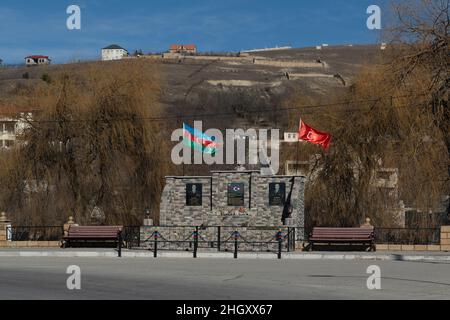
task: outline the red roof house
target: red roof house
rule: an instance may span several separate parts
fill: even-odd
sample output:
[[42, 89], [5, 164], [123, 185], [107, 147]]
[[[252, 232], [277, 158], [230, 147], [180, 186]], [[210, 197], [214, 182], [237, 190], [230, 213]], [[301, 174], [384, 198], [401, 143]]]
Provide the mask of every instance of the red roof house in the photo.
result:
[[50, 64], [51, 60], [48, 56], [38, 55], [32, 55], [24, 58], [27, 66], [42, 65]]
[[186, 45], [174, 44], [170, 46], [169, 51], [171, 53], [176, 53], [193, 54], [197, 52], [197, 46], [192, 44], [188, 45]]

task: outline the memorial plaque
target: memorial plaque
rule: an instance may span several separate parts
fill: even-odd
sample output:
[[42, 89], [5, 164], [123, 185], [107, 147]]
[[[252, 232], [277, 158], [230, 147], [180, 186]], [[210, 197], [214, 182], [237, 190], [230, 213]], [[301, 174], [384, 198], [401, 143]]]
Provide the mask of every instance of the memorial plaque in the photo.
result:
[[201, 206], [202, 204], [202, 184], [187, 184], [186, 187], [186, 205], [189, 206]]
[[285, 191], [286, 187], [285, 183], [270, 183], [269, 186], [269, 205], [272, 206], [284, 206], [285, 202]]
[[244, 206], [244, 183], [231, 183], [229, 184], [228, 185], [228, 206]]

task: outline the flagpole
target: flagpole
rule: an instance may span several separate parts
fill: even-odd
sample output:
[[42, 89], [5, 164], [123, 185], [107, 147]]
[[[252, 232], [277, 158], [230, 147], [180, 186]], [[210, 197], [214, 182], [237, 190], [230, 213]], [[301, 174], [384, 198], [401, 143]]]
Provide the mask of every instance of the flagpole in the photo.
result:
[[[184, 161], [183, 159], [182, 166], [182, 176], [185, 176], [185, 170]], [[185, 124], [183, 121], [183, 140], [184, 138], [184, 134], [186, 129], [185, 128]], [[183, 152], [183, 158], [184, 156], [184, 150]]]
[[301, 124], [302, 122], [300, 117], [299, 126], [298, 135], [296, 151], [296, 164], [295, 162], [296, 170], [296, 175], [298, 175], [299, 158], [299, 152], [300, 136]]

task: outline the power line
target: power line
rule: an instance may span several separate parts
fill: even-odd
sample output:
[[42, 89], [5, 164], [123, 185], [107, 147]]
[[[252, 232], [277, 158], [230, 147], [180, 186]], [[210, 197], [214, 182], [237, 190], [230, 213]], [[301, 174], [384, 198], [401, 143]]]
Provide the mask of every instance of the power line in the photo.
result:
[[[199, 119], [206, 118], [220, 117], [237, 116], [237, 112], [225, 112], [223, 113], [194, 114], [153, 117], [129, 117], [105, 119], [65, 119], [64, 121], [58, 120], [28, 120], [29, 123], [53, 123], [68, 122], [73, 123], [96, 122], [130, 121], [142, 121], [157, 122], [171, 120]], [[281, 108], [269, 108], [254, 110], [243, 110], [242, 114], [259, 114], [267, 112], [284, 112], [298, 110], [306, 111], [306, 114], [311, 114], [314, 108], [315, 109], [327, 107], [353, 105], [359, 103], [377, 103], [385, 99], [391, 99], [389, 100], [411, 97], [416, 97], [425, 96], [426, 92], [421, 94], [394, 96], [390, 96], [385, 98], [373, 99], [364, 99], [353, 101], [345, 101], [333, 103], [309, 105], [305, 105]], [[344, 112], [367, 111], [371, 109], [364, 108], [349, 108], [351, 109], [340, 110]], [[396, 107], [405, 107], [409, 105], [400, 105]]]

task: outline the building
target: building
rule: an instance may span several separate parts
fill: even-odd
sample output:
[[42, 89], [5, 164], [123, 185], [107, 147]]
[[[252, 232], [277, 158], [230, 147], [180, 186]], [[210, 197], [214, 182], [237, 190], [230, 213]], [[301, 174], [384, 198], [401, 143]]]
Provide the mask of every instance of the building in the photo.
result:
[[197, 52], [197, 46], [195, 45], [183, 45], [175, 44], [170, 46], [169, 51], [170, 53], [189, 54], [196, 54]]
[[102, 49], [101, 55], [102, 61], [120, 60], [121, 59], [128, 56], [129, 54], [127, 50], [115, 44], [106, 47]]
[[[380, 167], [373, 170], [370, 182], [370, 188], [373, 196], [377, 198], [382, 205], [380, 206], [379, 210], [390, 213], [398, 227], [405, 227], [405, 213], [407, 209], [400, 197], [399, 188], [399, 169], [382, 167], [380, 161]], [[286, 175], [301, 175], [306, 177], [306, 183], [316, 181], [323, 167], [318, 163], [321, 157], [319, 153], [314, 155], [310, 156], [308, 160], [286, 160], [284, 169]], [[353, 166], [353, 173], [355, 178], [359, 178], [360, 172], [356, 166]]]
[[286, 143], [302, 143], [303, 141], [299, 139], [299, 133], [297, 132], [285, 132], [284, 135], [284, 140], [281, 142]]
[[[264, 175], [259, 171], [238, 171], [213, 171], [210, 176], [187, 177], [183, 176], [166, 177], [166, 184], [162, 194], [160, 214], [160, 224], [168, 226], [202, 226], [271, 227], [283, 226], [304, 227], [304, 200], [305, 176], [276, 176]], [[303, 229], [298, 234], [301, 238]]]
[[33, 55], [31, 56], [25, 57], [25, 61], [27, 66], [28, 66], [47, 65], [51, 63], [51, 59], [47, 56], [39, 55]]
[[29, 112], [19, 111], [17, 108], [9, 106], [0, 106], [0, 150], [6, 150], [11, 148], [15, 145], [17, 136], [27, 127], [27, 120], [31, 119], [33, 113]]
[[293, 175], [298, 174], [308, 177], [309, 177], [311, 173], [312, 173], [310, 169], [311, 165], [311, 161], [299, 161], [287, 160], [285, 163], [285, 174], [289, 175]]

